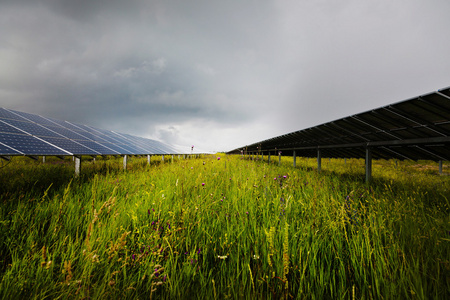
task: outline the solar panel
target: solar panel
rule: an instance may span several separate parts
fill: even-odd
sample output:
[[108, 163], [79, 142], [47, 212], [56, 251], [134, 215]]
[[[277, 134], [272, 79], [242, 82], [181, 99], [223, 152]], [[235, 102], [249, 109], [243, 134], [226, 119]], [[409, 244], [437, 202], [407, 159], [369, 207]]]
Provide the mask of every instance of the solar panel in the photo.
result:
[[55, 119], [18, 111], [0, 108], [0, 156], [13, 155], [54, 155], [58, 156], [67, 155], [136, 155], [177, 153], [174, 149], [169, 146], [157, 141], [119, 133], [93, 127]]
[[450, 160], [450, 87], [426, 94], [379, 108], [309, 128], [272, 138], [230, 151], [230, 153], [240, 153], [241, 148], [249, 152], [284, 150], [289, 153], [295, 150], [297, 154], [312, 157], [317, 156], [318, 148], [330, 157], [349, 157], [364, 158], [366, 154], [366, 148], [371, 148], [374, 157], [386, 158], [446, 160]]
[[22, 117], [23, 118], [29, 121], [42, 125], [55, 125], [54, 123], [49, 120], [48, 120], [41, 116], [33, 114], [22, 112], [14, 110], [8, 110], [11, 112]]
[[16, 114], [13, 113], [3, 108], [0, 108], [0, 118], [8, 119], [23, 120], [25, 120], [24, 119]]
[[18, 155], [23, 154], [18, 151], [11, 148], [7, 146], [2, 143], [0, 143], [0, 151], [1, 155], [9, 156], [10, 155]]
[[42, 136], [49, 137], [60, 137], [62, 136], [38, 124], [26, 121], [12, 120], [3, 119], [2, 121], [29, 134], [42, 137]]
[[[65, 151], [54, 146], [36, 137], [29, 135], [22, 134], [18, 134], [0, 133], [0, 139], [1, 143], [9, 147], [26, 155], [52, 155], [56, 156], [67, 155], [72, 155], [72, 153]], [[7, 154], [1, 153], [2, 155]]]
[[101, 153], [93, 150], [85, 146], [78, 142], [68, 139], [65, 138], [47, 137], [40, 138], [56, 146], [66, 150], [67, 151], [75, 155], [100, 155]]
[[2, 119], [0, 119], [0, 132], [7, 133], [9, 133], [22, 134], [23, 132], [13, 127], [2, 121]]

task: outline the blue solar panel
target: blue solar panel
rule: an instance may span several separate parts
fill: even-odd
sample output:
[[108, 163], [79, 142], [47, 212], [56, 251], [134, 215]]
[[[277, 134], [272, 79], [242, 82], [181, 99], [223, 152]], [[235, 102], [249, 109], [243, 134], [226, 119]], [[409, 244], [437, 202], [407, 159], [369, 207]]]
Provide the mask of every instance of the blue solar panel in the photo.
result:
[[129, 141], [136, 146], [143, 148], [147, 153], [156, 153], [163, 154], [160, 152], [158, 152], [158, 149], [148, 145], [137, 137], [127, 134], [119, 133], [115, 133], [117, 134], [124, 137], [125, 138]]
[[12, 110], [8, 110], [28, 120], [36, 123], [42, 125], [55, 125], [54, 123], [49, 120], [48, 120], [41, 116], [33, 114], [18, 111]]
[[68, 122], [51, 118], [45, 118], [65, 128], [72, 130], [79, 130], [81, 129], [75, 126], [74, 126]]
[[96, 143], [100, 144], [106, 147], [115, 151], [120, 154], [125, 154], [130, 155], [135, 154], [123, 148], [118, 145], [106, 142], [104, 142], [96, 141]]
[[108, 131], [100, 129], [95, 129], [98, 131], [102, 133], [102, 137], [113, 143], [114, 143], [125, 149], [126, 149], [135, 154], [146, 154], [150, 152], [134, 142], [126, 138], [111, 131]]
[[32, 135], [39, 136], [57, 137], [61, 137], [62, 136], [45, 128], [37, 124], [31, 122], [15, 120], [8, 120], [4, 119], [3, 121], [8, 124], [20, 129]]
[[23, 154], [1, 143], [0, 144], [0, 154], [3, 155], [18, 155]]
[[0, 108], [0, 155], [125, 155], [158, 154], [177, 153], [168, 146], [160, 142], [126, 134], [122, 134], [89, 126], [54, 119], [17, 111]]
[[104, 146], [100, 144], [93, 141], [79, 140], [77, 142], [93, 150], [102, 154], [103, 155], [115, 155], [124, 154], [117, 151], [115, 151]]
[[44, 126], [47, 128], [58, 133], [63, 136], [70, 139], [77, 140], [86, 140], [88, 139], [84, 137], [77, 133], [66, 128], [60, 126], [56, 126], [56, 123], [55, 126]]
[[64, 138], [46, 137], [44, 137], [40, 138], [56, 146], [66, 150], [70, 152], [75, 155], [100, 155], [101, 153], [93, 150], [75, 141], [73, 141], [69, 139]]
[[56, 155], [54, 156], [63, 155], [72, 155], [72, 153], [57, 148], [35, 137], [28, 135], [16, 134], [0, 133], [0, 142], [26, 155]]
[[11, 126], [4, 122], [0, 119], [0, 132], [6, 133], [10, 133], [23, 134], [23, 132]]
[[19, 120], [24, 120], [23, 118], [3, 108], [0, 108], [0, 118], [12, 119]]

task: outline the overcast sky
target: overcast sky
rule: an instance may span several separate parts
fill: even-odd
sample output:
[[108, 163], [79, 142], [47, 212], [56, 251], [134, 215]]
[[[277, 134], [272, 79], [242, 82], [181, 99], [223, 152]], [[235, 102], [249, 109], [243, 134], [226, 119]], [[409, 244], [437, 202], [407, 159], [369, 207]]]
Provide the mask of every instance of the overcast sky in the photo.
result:
[[201, 0], [0, 0], [0, 106], [159, 140], [180, 146], [189, 153], [191, 144], [204, 151], [225, 151], [290, 132], [303, 129], [450, 86], [450, 1], [446, 0], [316, 0], [229, 0], [225, 1]]

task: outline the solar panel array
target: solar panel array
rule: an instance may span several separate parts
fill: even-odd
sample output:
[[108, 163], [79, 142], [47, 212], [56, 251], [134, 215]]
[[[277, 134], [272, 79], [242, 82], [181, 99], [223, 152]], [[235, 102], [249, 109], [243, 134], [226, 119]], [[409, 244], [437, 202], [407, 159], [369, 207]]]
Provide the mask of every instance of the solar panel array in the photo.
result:
[[48, 118], [33, 114], [2, 108], [0, 108], [0, 156], [7, 156], [23, 155], [30, 156], [45, 155], [60, 156], [71, 155], [75, 156], [86, 155], [137, 155], [160, 154], [174, 154], [179, 152], [174, 148], [158, 141], [116, 132], [100, 129], [90, 126]]
[[310, 128], [286, 134], [236, 149], [229, 153], [238, 153], [242, 150], [249, 152], [255, 152], [281, 151], [285, 154], [290, 154], [294, 149], [297, 155], [307, 157], [316, 157], [319, 148], [323, 157], [343, 157], [364, 158], [366, 154], [366, 148], [370, 147], [374, 158], [388, 158], [409, 159], [450, 160], [450, 87], [441, 90], [365, 112], [347, 117]]

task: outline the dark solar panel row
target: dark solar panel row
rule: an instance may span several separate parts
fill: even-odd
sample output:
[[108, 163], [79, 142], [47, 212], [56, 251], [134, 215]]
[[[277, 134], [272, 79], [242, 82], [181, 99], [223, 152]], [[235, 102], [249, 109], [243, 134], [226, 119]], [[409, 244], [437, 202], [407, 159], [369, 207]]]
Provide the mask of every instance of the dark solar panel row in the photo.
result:
[[317, 149], [321, 149], [323, 157], [349, 157], [362, 158], [366, 156], [365, 148], [370, 147], [374, 158], [425, 159], [440, 160], [450, 160], [450, 87], [441, 90], [365, 112], [302, 130], [286, 134], [236, 149], [229, 152], [234, 153], [244, 150], [251, 152], [283, 150], [285, 155], [295, 150], [297, 155], [308, 157], [317, 157]]
[[175, 149], [158, 141], [137, 137], [130, 135], [117, 133], [84, 125], [63, 121], [23, 112], [2, 108], [0, 108], [0, 155], [53, 155], [57, 156], [68, 155], [135, 155], [158, 154], [173, 154], [178, 152]]

